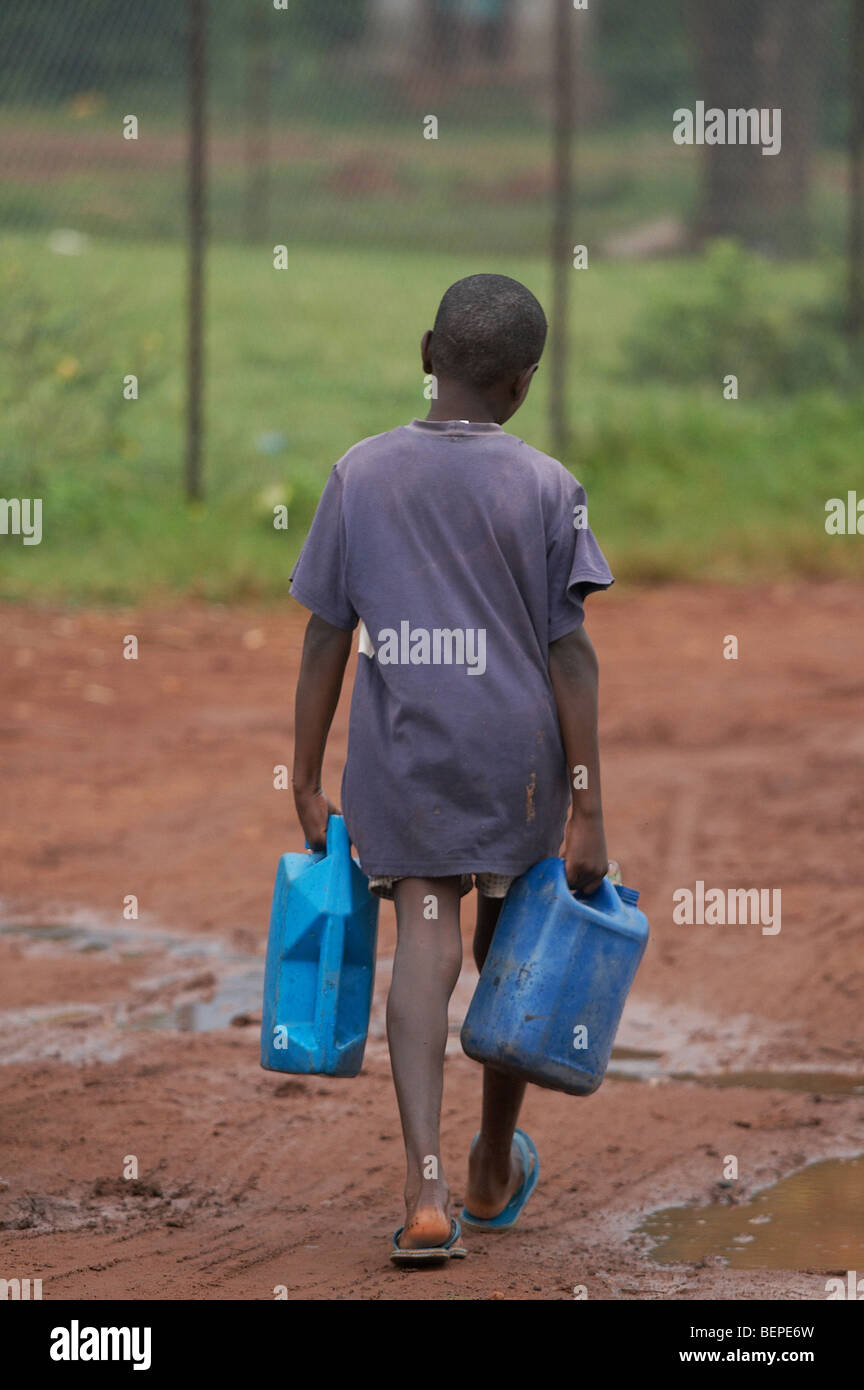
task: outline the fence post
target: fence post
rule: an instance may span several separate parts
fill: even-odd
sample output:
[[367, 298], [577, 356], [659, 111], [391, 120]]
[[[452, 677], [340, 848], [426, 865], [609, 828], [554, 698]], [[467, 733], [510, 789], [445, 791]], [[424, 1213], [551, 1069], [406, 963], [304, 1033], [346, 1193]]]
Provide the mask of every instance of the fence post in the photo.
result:
[[271, 61], [267, 43], [269, 31], [261, 0], [246, 0], [245, 27], [245, 77], [246, 239], [255, 244], [268, 235], [270, 180], [270, 117]]
[[574, 102], [572, 25], [574, 16], [571, 0], [553, 0], [554, 12], [551, 28], [554, 102], [553, 166], [553, 201], [551, 247], [552, 271], [552, 300], [550, 334], [549, 426], [554, 448], [559, 457], [568, 451], [568, 432], [566, 380], [568, 357], [568, 298], [571, 244], [573, 112]]
[[849, 133], [849, 202], [848, 239], [848, 332], [853, 342], [859, 342], [864, 332], [864, 0], [853, 0], [850, 41], [849, 67], [850, 122]]
[[206, 227], [206, 34], [208, 15], [208, 0], [187, 0], [188, 190], [187, 252], [188, 258], [187, 385], [186, 494], [188, 500], [199, 500], [203, 494], [201, 474], [201, 448], [203, 428], [203, 370], [204, 271]]

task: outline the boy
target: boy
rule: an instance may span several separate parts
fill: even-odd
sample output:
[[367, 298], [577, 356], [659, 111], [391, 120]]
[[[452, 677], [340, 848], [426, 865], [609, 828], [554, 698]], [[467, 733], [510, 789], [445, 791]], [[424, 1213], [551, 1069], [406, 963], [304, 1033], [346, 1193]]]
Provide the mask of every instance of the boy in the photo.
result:
[[[428, 417], [358, 443], [333, 467], [292, 578], [292, 595], [310, 610], [296, 695], [294, 793], [299, 820], [311, 848], [323, 848], [331, 805], [319, 783], [326, 743], [356, 625], [362, 622], [342, 795], [346, 824], [373, 892], [395, 899], [398, 938], [387, 1010], [388, 1041], [407, 1158], [406, 1221], [394, 1237], [391, 1257], [398, 1263], [463, 1255], [440, 1160], [439, 1129], [448, 1003], [461, 968], [460, 899], [477, 875], [478, 899], [474, 959], [481, 969], [508, 886], [535, 862], [558, 853], [567, 816], [565, 858], [568, 884], [590, 894], [607, 870], [597, 748], [597, 662], [583, 626], [583, 597], [614, 582], [585, 518], [585, 492], [564, 466], [501, 429], [524, 401], [544, 347], [547, 319], [533, 294], [508, 276], [470, 275], [449, 288], [421, 345], [423, 370], [438, 382]], [[463, 1221], [478, 1228], [511, 1226], [537, 1181], [539, 1164], [533, 1143], [516, 1125], [525, 1083], [484, 1067], [482, 1124], [471, 1150]]]

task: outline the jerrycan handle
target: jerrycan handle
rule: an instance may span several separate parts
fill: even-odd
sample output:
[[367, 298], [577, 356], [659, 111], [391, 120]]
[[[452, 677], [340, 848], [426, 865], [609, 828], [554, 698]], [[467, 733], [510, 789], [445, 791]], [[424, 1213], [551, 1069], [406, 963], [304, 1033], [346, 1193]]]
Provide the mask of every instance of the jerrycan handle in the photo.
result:
[[599, 912], [620, 912], [620, 899], [615, 891], [615, 885], [604, 875], [600, 881], [600, 885], [591, 894], [574, 890], [574, 898], [578, 898], [582, 902], [588, 902]]
[[579, 902], [583, 902], [601, 913], [616, 914], [619, 910], [620, 899], [613, 885], [607, 875], [602, 879], [600, 884], [593, 894], [587, 895], [576, 889], [571, 889], [566, 879], [565, 864], [564, 859], [559, 859], [560, 877], [564, 892]]
[[[325, 855], [340, 854], [348, 855], [350, 848], [350, 841], [343, 816], [334, 813], [329, 816], [327, 825], [326, 838], [326, 851], [318, 850], [312, 852], [311, 858], [313, 863], [317, 863], [324, 859]], [[304, 841], [305, 848], [309, 849], [308, 841]]]

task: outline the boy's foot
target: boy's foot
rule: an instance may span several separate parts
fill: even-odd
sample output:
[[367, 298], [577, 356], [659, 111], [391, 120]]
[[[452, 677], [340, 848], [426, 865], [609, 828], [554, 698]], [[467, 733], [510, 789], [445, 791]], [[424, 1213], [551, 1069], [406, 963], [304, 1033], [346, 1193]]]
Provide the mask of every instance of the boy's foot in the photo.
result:
[[437, 1179], [424, 1181], [419, 1190], [409, 1183], [404, 1192], [406, 1213], [404, 1228], [398, 1242], [400, 1249], [421, 1249], [439, 1246], [449, 1239], [451, 1232], [451, 1219], [449, 1214], [450, 1198], [449, 1189], [442, 1173]]
[[525, 1176], [520, 1151], [514, 1140], [509, 1155], [489, 1149], [484, 1143], [482, 1136], [478, 1136], [470, 1151], [468, 1167], [468, 1182], [464, 1205], [467, 1210], [480, 1219], [487, 1220], [500, 1214], [522, 1184]]
[[397, 1246], [401, 1249], [421, 1249], [441, 1246], [449, 1238], [451, 1231], [451, 1220], [444, 1208], [434, 1205], [415, 1209], [413, 1213], [409, 1213]]
[[452, 1259], [465, 1259], [469, 1251], [460, 1243], [461, 1231], [460, 1223], [452, 1218], [450, 1225], [450, 1231], [446, 1241], [434, 1246], [410, 1248], [401, 1246], [402, 1227], [394, 1233], [390, 1255], [390, 1262], [401, 1267], [416, 1266], [433, 1267], [447, 1262]]

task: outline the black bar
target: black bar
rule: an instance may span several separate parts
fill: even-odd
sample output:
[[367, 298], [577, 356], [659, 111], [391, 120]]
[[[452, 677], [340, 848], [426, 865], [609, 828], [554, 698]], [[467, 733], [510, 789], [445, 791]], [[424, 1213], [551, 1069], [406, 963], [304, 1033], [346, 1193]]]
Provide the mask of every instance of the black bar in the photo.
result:
[[[274, 1296], [262, 1277], [261, 1295], [248, 1301], [180, 1302], [161, 1301], [8, 1303], [4, 1308], [4, 1351], [19, 1364], [19, 1374], [39, 1373], [40, 1382], [67, 1384], [70, 1376], [108, 1384], [131, 1375], [132, 1385], [165, 1384], [166, 1373], [190, 1375], [199, 1386], [216, 1374], [220, 1380], [242, 1376], [244, 1381], [285, 1379], [286, 1357], [298, 1337], [297, 1313]], [[574, 1300], [558, 1290], [555, 1310], [531, 1313], [532, 1333], [507, 1351], [510, 1371], [534, 1376], [537, 1368], [536, 1332], [547, 1333], [559, 1346], [586, 1347], [596, 1373], [605, 1381], [688, 1366], [691, 1378], [707, 1364], [746, 1370], [761, 1363], [768, 1384], [776, 1370], [803, 1366], [816, 1384], [829, 1383], [833, 1375], [854, 1380], [849, 1370], [860, 1360], [860, 1316], [857, 1309], [798, 1299], [649, 1302]], [[504, 1339], [513, 1325], [498, 1304], [485, 1316], [477, 1304], [495, 1301], [464, 1286], [461, 1315], [433, 1273], [406, 1272], [384, 1293], [376, 1288], [373, 1308], [361, 1314], [318, 1293], [311, 1300], [293, 1292], [290, 1302], [323, 1302], [333, 1333], [326, 1348], [327, 1363], [338, 1375], [355, 1371], [358, 1330], [369, 1327], [368, 1316], [383, 1316], [382, 1333], [393, 1325], [380, 1303], [399, 1301], [401, 1320], [414, 1320], [401, 1301], [447, 1302], [451, 1311], [441, 1314], [448, 1327], [468, 1328], [491, 1327]], [[105, 1348], [130, 1352], [121, 1358], [83, 1359], [84, 1343], [102, 1352], [101, 1328], [118, 1331]], [[362, 1268], [358, 1268], [354, 1303], [368, 1300]], [[474, 1364], [469, 1350], [469, 1371], [485, 1369], [479, 1351]], [[68, 1352], [70, 1360], [56, 1360], [57, 1352]]]

